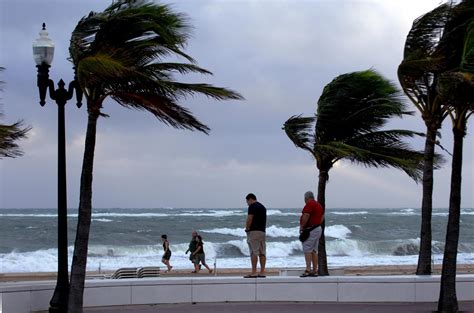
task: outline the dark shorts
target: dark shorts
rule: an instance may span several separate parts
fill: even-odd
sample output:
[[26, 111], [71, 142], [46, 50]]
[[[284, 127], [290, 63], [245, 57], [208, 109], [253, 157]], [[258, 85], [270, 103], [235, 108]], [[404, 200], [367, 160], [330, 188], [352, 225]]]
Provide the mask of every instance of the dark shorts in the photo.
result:
[[171, 255], [171, 251], [169, 249], [162, 257], [162, 259], [169, 260], [170, 260]]
[[202, 263], [204, 266], [206, 263], [205, 258], [205, 254], [203, 253], [199, 253], [195, 255], [193, 260], [194, 264], [197, 264]]

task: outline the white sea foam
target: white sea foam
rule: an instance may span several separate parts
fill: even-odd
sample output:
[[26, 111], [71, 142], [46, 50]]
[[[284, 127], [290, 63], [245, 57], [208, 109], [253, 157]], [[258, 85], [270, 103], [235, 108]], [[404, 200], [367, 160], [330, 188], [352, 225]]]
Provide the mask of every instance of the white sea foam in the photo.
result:
[[[93, 212], [92, 215], [93, 218], [98, 217], [165, 217], [171, 214], [157, 213], [103, 213]], [[52, 217], [56, 218], [58, 214], [43, 214], [11, 213], [5, 214], [0, 214], [0, 217]], [[73, 214], [69, 213], [67, 217], [77, 218], [78, 214]]]
[[101, 220], [101, 218], [97, 218], [96, 220], [96, 218], [92, 218], [92, 221], [103, 222], [113, 222], [113, 220], [109, 219], [102, 218]]
[[[163, 251], [160, 245], [154, 246], [113, 247], [103, 246], [91, 246], [87, 266], [88, 270], [115, 270], [120, 267], [161, 266], [161, 258]], [[398, 256], [374, 253], [370, 244], [358, 243], [350, 240], [329, 241], [327, 245], [329, 266], [380, 265], [393, 265], [416, 264], [417, 255], [404, 255]], [[46, 249], [32, 252], [13, 252], [0, 255], [1, 272], [56, 272], [57, 256], [57, 249]], [[219, 243], [205, 242], [207, 264], [212, 267], [217, 258], [217, 268], [249, 268], [248, 246], [245, 239]], [[304, 263], [300, 242], [296, 240], [289, 242], [267, 242], [267, 267], [303, 267]], [[171, 263], [177, 269], [193, 269], [188, 257], [184, 252], [187, 248], [187, 243], [171, 245], [172, 252]], [[241, 257], [230, 257], [220, 254], [219, 250], [225, 246], [235, 246], [241, 253]], [[474, 263], [474, 253], [458, 253], [458, 263]], [[434, 263], [439, 265], [442, 261], [442, 253], [433, 254]], [[69, 257], [72, 257], [72, 247], [69, 247]]]
[[[298, 235], [299, 227], [294, 227], [288, 228], [280, 227], [273, 225], [266, 228], [266, 237], [297, 237]], [[213, 233], [226, 235], [230, 235], [238, 237], [246, 237], [245, 229], [241, 228], [214, 228], [216, 229], [203, 230], [200, 232], [209, 233]]]
[[283, 212], [280, 210], [269, 209], [271, 210], [267, 210], [267, 216], [299, 216], [302, 214], [299, 212]]
[[191, 216], [196, 217], [200, 216], [217, 217], [218, 217], [241, 216], [246, 214], [244, 211], [240, 210], [210, 210], [212, 211], [198, 212], [192, 212], [178, 213], [174, 215], [179, 216]]
[[[287, 228], [272, 225], [266, 228], [266, 236], [274, 238], [279, 237], [289, 238], [294, 237], [298, 237], [299, 233], [299, 226]], [[351, 233], [350, 229], [343, 225], [333, 225], [325, 227], [325, 236], [333, 238], [344, 239]], [[214, 229], [203, 230], [200, 232], [207, 233], [213, 233], [226, 235], [230, 235], [238, 237], [246, 237], [246, 234], [243, 228], [216, 228]]]
[[[386, 213], [386, 215], [401, 216], [411, 216], [420, 215], [420, 213], [419, 212], [409, 211], [402, 211], [398, 212], [394, 212]], [[383, 215], [385, 215], [384, 213]]]
[[[57, 214], [36, 214], [18, 213], [6, 213], [4, 214], [0, 214], [0, 217], [57, 217]], [[73, 216], [77, 217], [77, 213], [76, 215], [67, 215], [69, 216]]]
[[351, 230], [345, 226], [343, 225], [334, 225], [330, 226], [326, 226], [325, 231], [325, 236], [339, 239], [345, 239], [351, 232]]
[[347, 239], [337, 239], [339, 240], [329, 241], [326, 242], [327, 248], [327, 254], [330, 256], [350, 256], [359, 257], [370, 254], [369, 251], [368, 246], [362, 243], [355, 240]]
[[356, 211], [354, 212], [328, 212], [328, 214], [343, 215], [364, 215], [368, 214], [368, 211]]
[[[301, 243], [297, 240], [289, 242], [266, 242], [266, 254], [268, 258], [275, 257], [280, 257], [289, 256], [297, 251], [302, 251]], [[248, 245], [246, 239], [241, 240], [232, 240], [225, 243], [237, 247], [241, 253], [246, 256], [250, 256]]]

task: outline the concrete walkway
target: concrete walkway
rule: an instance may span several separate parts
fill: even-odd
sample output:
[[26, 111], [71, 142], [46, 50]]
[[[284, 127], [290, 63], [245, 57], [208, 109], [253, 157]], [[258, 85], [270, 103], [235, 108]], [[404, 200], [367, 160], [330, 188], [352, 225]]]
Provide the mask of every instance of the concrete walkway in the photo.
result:
[[[257, 302], [253, 303], [210, 303], [188, 304], [171, 304], [151, 305], [129, 306], [121, 306], [94, 308], [88, 308], [84, 309], [84, 313], [110, 313], [114, 312], [123, 313], [188, 313], [251, 313], [255, 312], [262, 313], [302, 313], [313, 312], [336, 313], [342, 312], [361, 313], [399, 313], [432, 312], [437, 309], [437, 303], [306, 303], [288, 302], [274, 303]], [[474, 312], [474, 302], [460, 302], [459, 305], [461, 312]]]

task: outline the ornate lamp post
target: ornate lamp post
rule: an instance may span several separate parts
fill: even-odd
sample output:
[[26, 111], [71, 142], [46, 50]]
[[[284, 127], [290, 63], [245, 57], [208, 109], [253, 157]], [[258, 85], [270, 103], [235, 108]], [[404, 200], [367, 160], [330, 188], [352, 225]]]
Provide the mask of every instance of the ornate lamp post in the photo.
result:
[[72, 98], [74, 90], [76, 91], [77, 106], [81, 107], [82, 91], [75, 78], [69, 85], [68, 90], [64, 89], [65, 84], [62, 78], [58, 83], [58, 88], [54, 90], [54, 83], [49, 77], [49, 70], [54, 54], [54, 44], [48, 36], [44, 22], [39, 37], [33, 44], [33, 56], [38, 68], [37, 85], [39, 89], [40, 101], [41, 106], [45, 105], [46, 94], [49, 88], [49, 97], [57, 103], [58, 109], [58, 263], [57, 284], [52, 298], [50, 302], [50, 307], [49, 312], [67, 312], [67, 307], [69, 287], [68, 268], [68, 251], [67, 228], [67, 202], [66, 179], [66, 158], [65, 135], [65, 113], [64, 109], [66, 102]]

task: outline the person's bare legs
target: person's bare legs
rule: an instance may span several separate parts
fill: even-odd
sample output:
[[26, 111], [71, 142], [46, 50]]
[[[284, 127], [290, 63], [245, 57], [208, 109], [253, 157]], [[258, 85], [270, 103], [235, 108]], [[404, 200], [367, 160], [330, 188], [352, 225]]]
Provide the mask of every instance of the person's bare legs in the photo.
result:
[[172, 267], [169, 262], [169, 260], [163, 259], [162, 258], [162, 263], [164, 263], [167, 267], [168, 271], [171, 271]]
[[257, 274], [257, 263], [258, 259], [257, 255], [256, 255], [252, 253], [251, 258], [252, 271], [250, 275], [251, 275], [253, 276]]
[[259, 256], [260, 268], [260, 275], [265, 275], [266, 260], [266, 256], [265, 255], [261, 255]]
[[206, 264], [208, 263], [203, 263], [203, 264], [205, 267], [209, 272], [210, 273], [212, 273], [212, 269]]
[[309, 273], [311, 272], [311, 263], [313, 259], [313, 257], [312, 259], [313, 253], [305, 253], [304, 255], [305, 257], [306, 269], [305, 271]]
[[318, 255], [316, 251], [314, 251], [311, 253], [312, 257], [313, 271], [313, 273], [317, 274], [318, 272]]

